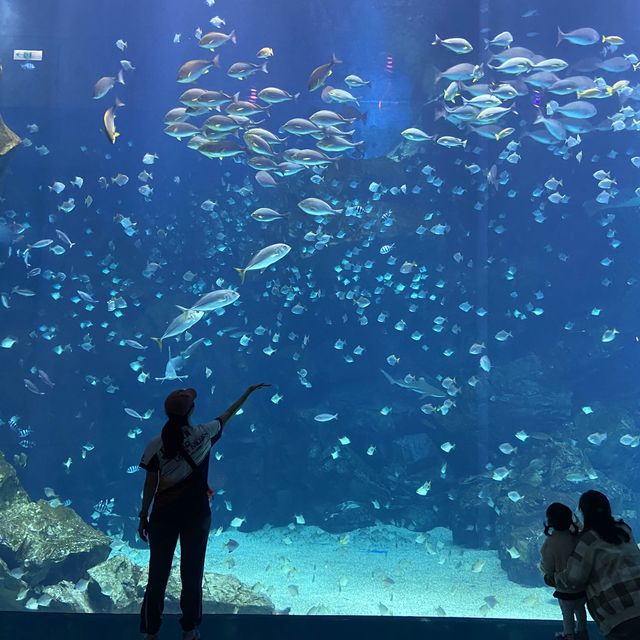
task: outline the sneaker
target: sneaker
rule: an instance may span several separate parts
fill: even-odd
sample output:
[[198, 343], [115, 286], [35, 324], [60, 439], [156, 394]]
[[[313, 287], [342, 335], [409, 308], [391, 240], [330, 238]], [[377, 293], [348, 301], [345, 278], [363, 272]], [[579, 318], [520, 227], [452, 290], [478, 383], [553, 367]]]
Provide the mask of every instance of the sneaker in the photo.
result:
[[194, 629], [189, 631], [183, 631], [182, 638], [182, 640], [200, 640], [200, 637], [201, 638], [198, 627]]

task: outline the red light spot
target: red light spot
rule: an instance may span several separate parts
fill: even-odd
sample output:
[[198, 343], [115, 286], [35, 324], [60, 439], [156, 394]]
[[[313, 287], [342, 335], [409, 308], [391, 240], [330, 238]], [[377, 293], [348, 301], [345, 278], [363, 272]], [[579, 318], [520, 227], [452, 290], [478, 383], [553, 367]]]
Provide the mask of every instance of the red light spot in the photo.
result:
[[393, 56], [389, 55], [387, 55], [386, 65], [385, 66], [386, 70], [389, 74], [393, 72]]

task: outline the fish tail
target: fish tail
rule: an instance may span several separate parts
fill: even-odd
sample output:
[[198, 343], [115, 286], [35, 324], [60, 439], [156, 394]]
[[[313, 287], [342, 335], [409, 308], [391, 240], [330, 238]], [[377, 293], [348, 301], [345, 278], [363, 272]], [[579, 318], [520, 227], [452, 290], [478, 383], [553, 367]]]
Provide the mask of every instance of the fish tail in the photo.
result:
[[116, 79], [117, 82], [123, 85], [125, 84], [123, 72], [122, 68], [118, 73]]
[[336, 64], [341, 64], [342, 62], [342, 60], [338, 59], [335, 54], [336, 53], [332, 53], [332, 59], [331, 64], [335, 65]]
[[235, 28], [229, 35], [229, 39], [235, 44], [237, 44], [237, 39], [235, 31]]
[[543, 117], [542, 113], [539, 113], [534, 121], [533, 125], [534, 124], [538, 124], [544, 120], [544, 115]]
[[158, 345], [160, 350], [162, 350], [162, 338], [152, 337], [152, 341], [153, 339]]
[[268, 61], [265, 61], [260, 67], [261, 71], [268, 74], [268, 69], [267, 67]]
[[300, 95], [301, 95], [298, 91], [298, 93], [294, 94], [293, 98], [294, 102], [297, 102]]
[[238, 273], [240, 275], [241, 283], [242, 285], [244, 282], [246, 270], [242, 268], [235, 268], [235, 269]]
[[217, 68], [220, 68], [220, 57], [218, 53], [213, 59], [212, 61], [213, 65]]
[[559, 45], [564, 39], [565, 35], [561, 30], [559, 26], [557, 28], [557, 42], [556, 46], [560, 46]]
[[115, 107], [121, 107], [125, 106], [125, 103], [123, 101], [116, 97], [115, 102]]
[[440, 43], [441, 41], [441, 40], [437, 34], [435, 34], [434, 40], [432, 43], [432, 45], [436, 45]]
[[462, 146], [465, 150], [466, 148], [466, 147], [468, 140], [464, 140], [462, 144]]

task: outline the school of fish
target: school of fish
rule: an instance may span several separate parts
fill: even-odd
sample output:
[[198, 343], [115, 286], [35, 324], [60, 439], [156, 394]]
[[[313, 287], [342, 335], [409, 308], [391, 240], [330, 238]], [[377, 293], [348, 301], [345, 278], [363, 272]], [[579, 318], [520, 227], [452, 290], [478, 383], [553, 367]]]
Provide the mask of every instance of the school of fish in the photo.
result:
[[[242, 28], [220, 30], [225, 21], [217, 17], [212, 32], [199, 29], [189, 41], [176, 33], [172, 41], [186, 49], [185, 61], [167, 81], [176, 87], [176, 100], [157, 127], [189, 153], [179, 162], [209, 162], [213, 178], [206, 190], [190, 192], [190, 212], [168, 224], [137, 215], [135, 208], [117, 206], [114, 199], [128, 192], [143, 206], [163, 200], [157, 192], [182, 184], [179, 174], [165, 187], [154, 186], [153, 167], [172, 162], [156, 153], [147, 139], [136, 178], [118, 170], [90, 185], [82, 175], [60, 176], [47, 190], [55, 212], [37, 226], [17, 211], [6, 220], [10, 240], [6, 261], [23, 262], [24, 275], [5, 287], [0, 300], [4, 313], [23, 313], [23, 331], [2, 337], [1, 348], [23, 353], [33, 344], [46, 344], [51, 357], [74, 359], [80, 384], [117, 397], [129, 422], [123, 436], [136, 441], [153, 414], [152, 397], [161, 398], [171, 384], [215, 385], [216, 366], [195, 372], [188, 361], [198, 347], [215, 353], [217, 340], [232, 341], [239, 358], [259, 369], [261, 359], [280, 359], [284, 378], [270, 380], [276, 388], [270, 401], [285, 413], [288, 392], [298, 383], [312, 395], [315, 363], [304, 356], [321, 324], [324, 354], [333, 369], [365, 361], [387, 391], [379, 400], [381, 416], [390, 416], [395, 400], [414, 402], [416, 420], [427, 418], [446, 425], [446, 416], [469, 394], [490, 392], [492, 368], [509, 359], [509, 344], [525, 338], [529, 326], [545, 313], [546, 280], [541, 278], [538, 290], [517, 291], [518, 257], [487, 254], [484, 258], [449, 249], [475, 232], [478, 216], [488, 214], [485, 234], [508, 237], [515, 216], [530, 216], [539, 225], [570, 210], [601, 227], [608, 252], [592, 257], [602, 272], [601, 287], [609, 287], [616, 272], [615, 255], [622, 242], [615, 229], [616, 210], [640, 205], [640, 187], [618, 185], [616, 170], [622, 161], [640, 169], [640, 157], [629, 150], [623, 134], [640, 130], [640, 86], [633, 77], [640, 60], [619, 34], [602, 34], [590, 27], [557, 30], [557, 49], [543, 52], [520, 45], [508, 31], [492, 34], [475, 46], [462, 34], [438, 34], [424, 52], [451, 64], [434, 75], [434, 89], [420, 122], [407, 122], [388, 157], [403, 167], [404, 181], [390, 184], [386, 175], [352, 176], [342, 168], [366, 163], [367, 110], [378, 101], [375, 78], [363, 78], [342, 53], [328, 51], [301, 86], [269, 86], [269, 69], [284, 63], [266, 42], [242, 42]], [[118, 72], [100, 77], [86, 99], [103, 105], [104, 152], [135, 138], [135, 132], [119, 128], [117, 116], [127, 107], [126, 90], [137, 81], [134, 61], [121, 60]], [[512, 469], [526, 452], [528, 433], [513, 430], [518, 446], [501, 442], [485, 471], [514, 502], [527, 499], [509, 484]], [[557, 318], [559, 332], [588, 331], [600, 348], [621, 338], [595, 300], [583, 318]], [[336, 432], [333, 461], [350, 445], [349, 425], [326, 397], [313, 397], [311, 421]], [[56, 403], [56, 383], [43, 363], [29, 363], [21, 377], [30, 401]], [[477, 269], [514, 286], [503, 308], [488, 309], [473, 289]], [[448, 433], [441, 444], [442, 464], [414, 483], [417, 496], [432, 496], [447, 475], [447, 458], [456, 455], [455, 434]], [[38, 431], [13, 414], [6, 422], [25, 452], [15, 463], [26, 466], [26, 452], [38, 443]], [[97, 201], [113, 220], [113, 238], [101, 245], [88, 233]], [[538, 164], [535, 175], [520, 176], [518, 165], [531, 148], [547, 151], [556, 176]], [[95, 363], [104, 349], [118, 350], [121, 368], [104, 377]], [[203, 245], [175, 247], [170, 241], [181, 236], [180, 223], [198, 229]], [[68, 473], [95, 449], [89, 440], [59, 462]], [[489, 199], [500, 196], [526, 204], [511, 214], [489, 211]], [[593, 166], [592, 191], [577, 193], [575, 167]], [[121, 273], [129, 251], [146, 262], [135, 278]], [[564, 263], [570, 259], [550, 236], [540, 250]], [[611, 152], [605, 157], [590, 152], [590, 138], [610, 138]], [[130, 443], [122, 471], [133, 475], [139, 443]], [[113, 513], [113, 498], [96, 503], [92, 518]], [[618, 439], [621, 447], [640, 447], [640, 434], [630, 432]], [[78, 266], [64, 273], [57, 262], [72, 252]], [[584, 446], [601, 446], [608, 434], [594, 431]], [[380, 443], [373, 436], [360, 453], [377, 456]], [[345, 326], [362, 332], [361, 344], [344, 338]], [[485, 318], [492, 329], [489, 336], [477, 335], [477, 320]], [[594, 479], [594, 470], [566, 478], [577, 483]], [[80, 342], [65, 339], [69, 325], [82, 333]], [[53, 140], [34, 148], [43, 157], [56, 146]], [[176, 255], [191, 268], [179, 273], [172, 266]], [[595, 218], [580, 210], [582, 200], [590, 200]], [[283, 104], [297, 115], [279, 119]], [[476, 201], [461, 211], [464, 194]], [[234, 516], [230, 526], [241, 526], [245, 517]], [[28, 135], [38, 136], [38, 124], [30, 124]], [[129, 46], [121, 39], [116, 44], [120, 54]], [[45, 316], [28, 314], [41, 305]], [[410, 238], [411, 250], [403, 248], [403, 238]], [[51, 500], [63, 503], [51, 488]]]

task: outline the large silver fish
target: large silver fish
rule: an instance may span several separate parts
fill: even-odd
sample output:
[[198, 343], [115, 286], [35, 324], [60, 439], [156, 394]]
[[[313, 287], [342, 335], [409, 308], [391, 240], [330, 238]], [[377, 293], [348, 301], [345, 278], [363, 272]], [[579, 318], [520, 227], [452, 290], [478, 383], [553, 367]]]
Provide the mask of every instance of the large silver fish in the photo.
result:
[[271, 265], [278, 261], [288, 254], [291, 249], [289, 245], [282, 243], [278, 243], [266, 247], [257, 252], [251, 259], [246, 267], [234, 269], [239, 273], [242, 284], [244, 281], [246, 271], [253, 270], [259, 270], [264, 271]]
[[343, 63], [333, 53], [331, 63], [321, 65], [314, 69], [310, 76], [308, 84], [309, 91], [314, 91], [323, 86], [328, 77], [332, 74], [332, 67], [336, 64]]
[[177, 76], [177, 82], [184, 83], [192, 83], [199, 79], [202, 75], [207, 73], [214, 66], [219, 68], [219, 57], [217, 54], [212, 61], [204, 60], [192, 60], [183, 64], [179, 70]]

